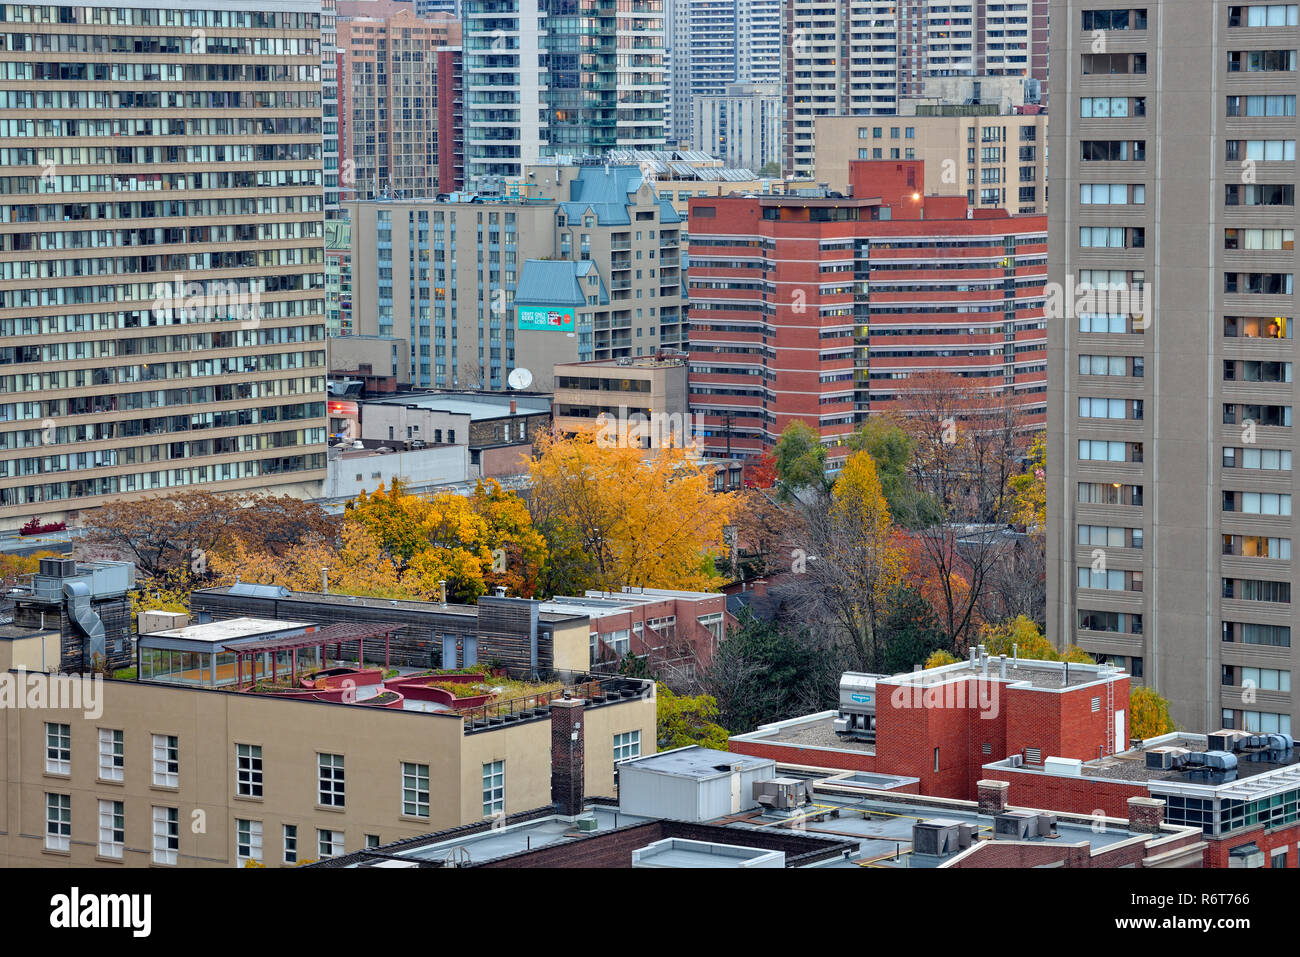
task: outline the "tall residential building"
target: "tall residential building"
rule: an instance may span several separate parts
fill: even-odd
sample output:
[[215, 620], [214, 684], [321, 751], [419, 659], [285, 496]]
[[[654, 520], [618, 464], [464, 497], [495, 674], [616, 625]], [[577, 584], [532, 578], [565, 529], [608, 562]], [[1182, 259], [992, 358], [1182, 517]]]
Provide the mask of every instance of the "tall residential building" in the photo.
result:
[[608, 0], [552, 0], [547, 5], [547, 134], [544, 155], [600, 155], [613, 148], [660, 149], [664, 144], [664, 24], [661, 0], [625, 0], [616, 5]]
[[350, 214], [354, 332], [410, 340], [411, 384], [415, 387], [505, 389], [510, 372], [522, 366], [533, 374], [533, 388], [548, 390], [554, 363], [651, 355], [661, 348], [679, 349], [684, 339], [681, 218], [636, 166], [537, 166], [526, 169], [527, 190], [508, 197], [460, 197], [453, 201], [382, 201], [345, 204]]
[[116, 0], [110, 5], [6, 4], [0, 26], [0, 150], [0, 481], [0, 526], [14, 528], [33, 516], [67, 517], [110, 500], [188, 486], [313, 494], [325, 475], [325, 387], [322, 139], [321, 6], [318, 0], [176, 6], [153, 0]]
[[1046, 347], [1043, 312], [1046, 271], [1046, 219], [1042, 216], [1008, 216], [1004, 210], [969, 210], [965, 195], [924, 196], [925, 164], [918, 162], [854, 162], [851, 172], [851, 198], [807, 189], [785, 195], [692, 200], [690, 207], [689, 337], [691, 412], [703, 416], [705, 452], [711, 456], [756, 455], [772, 449], [784, 428], [797, 419], [817, 428], [833, 465], [847, 456], [846, 438], [873, 412], [900, 412], [898, 384], [916, 372], [941, 371], [961, 376], [986, 392], [1013, 395], [1024, 428], [1042, 427], [1046, 412]]
[[1014, 113], [1003, 115], [977, 106], [956, 105], [921, 108], [924, 114], [889, 117], [832, 116], [816, 118], [815, 182], [843, 192], [850, 182], [850, 169], [856, 160], [923, 160], [926, 165], [926, 195], [949, 195], [964, 191], [969, 206], [980, 209], [1001, 208], [1017, 214], [1045, 214], [1047, 210], [1047, 113]]
[[343, 65], [339, 86], [339, 109], [342, 119], [342, 152], [350, 182], [343, 192], [344, 199], [370, 199], [385, 196], [428, 196], [458, 188], [454, 150], [459, 130], [453, 125], [459, 90], [461, 24], [448, 14], [432, 14], [429, 20], [416, 17], [409, 4], [388, 0], [338, 0], [337, 42]]
[[770, 164], [776, 164], [779, 171], [782, 155], [781, 125], [782, 107], [779, 83], [766, 84], [730, 84], [723, 95], [695, 97], [693, 101], [692, 148], [720, 157], [730, 164], [759, 171]]
[[779, 84], [781, 77], [781, 0], [667, 0], [669, 62], [667, 79], [670, 117], [669, 141], [685, 144], [691, 140], [700, 98], [724, 96], [730, 86], [737, 83]]
[[800, 177], [812, 175], [815, 117], [829, 115], [882, 116], [899, 112], [899, 98], [920, 93], [927, 78], [982, 75], [1022, 75], [1046, 82], [1047, 0], [787, 0], [784, 13], [787, 41], [782, 55], [785, 92], [785, 171]]
[[339, 126], [338, 103], [338, 58], [336, 16], [337, 0], [322, 0], [321, 39], [323, 171], [325, 198], [325, 214], [327, 219], [336, 219], [339, 211]]
[[1091, 2], [1053, 0], [1053, 84], [1062, 105], [1051, 125], [1050, 273], [1056, 302], [1049, 301], [1048, 634], [1059, 644], [1074, 640], [1091, 654], [1126, 663], [1129, 671], [1170, 699], [1179, 726], [1291, 732], [1297, 708], [1290, 682], [1295, 666], [1292, 543], [1295, 486], [1294, 359], [1298, 4], [1181, 0], [1101, 8]]
[[538, 162], [547, 136], [546, 0], [462, 0], [464, 66], [465, 180], [477, 188], [508, 177], [520, 177], [525, 166]]

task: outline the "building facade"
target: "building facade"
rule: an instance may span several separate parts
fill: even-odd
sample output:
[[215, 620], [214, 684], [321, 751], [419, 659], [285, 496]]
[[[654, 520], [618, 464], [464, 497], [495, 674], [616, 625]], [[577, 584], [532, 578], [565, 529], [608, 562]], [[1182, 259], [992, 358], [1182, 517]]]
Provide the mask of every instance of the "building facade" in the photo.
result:
[[771, 449], [786, 426], [797, 419], [817, 428], [834, 465], [848, 454], [843, 444], [869, 412], [899, 411], [898, 383], [914, 373], [935, 370], [958, 374], [987, 391], [1013, 394], [1023, 428], [1042, 426], [1046, 406], [1044, 304], [1046, 272], [1046, 220], [1039, 216], [1008, 216], [1001, 210], [970, 212], [964, 196], [928, 197], [921, 194], [925, 163], [853, 162], [851, 198], [816, 194], [692, 201], [692, 257], [689, 286], [691, 412], [703, 416], [705, 454], [755, 456]]
[[691, 147], [715, 155], [732, 165], [762, 171], [771, 164], [775, 164], [778, 173], [782, 157], [781, 142], [781, 101], [779, 84], [730, 84], [722, 95], [699, 96], [693, 99]]
[[891, 117], [826, 116], [815, 119], [814, 181], [840, 191], [848, 189], [850, 164], [856, 160], [924, 160], [927, 175], [923, 190], [927, 195], [950, 195], [964, 191], [968, 205], [980, 209], [1001, 208], [1013, 214], [1045, 214], [1047, 210], [1047, 113], [990, 114], [985, 110], [956, 106], [935, 108], [940, 115], [910, 115]]
[[[8, 867], [146, 867], [293, 866], [440, 829], [487, 821], [551, 803], [552, 708], [545, 707], [479, 729], [453, 711], [426, 712], [142, 681], [103, 680], [91, 698], [91, 678], [25, 674], [26, 687], [40, 686], [47, 696], [76, 685], [77, 699], [51, 697], [52, 708], [0, 708], [0, 726], [7, 742], [0, 863]], [[587, 759], [582, 783], [589, 794], [611, 794], [614, 789], [614, 765], [633, 739], [654, 747], [655, 707], [653, 682], [618, 681], [633, 692], [587, 702], [582, 711]], [[0, 639], [0, 669], [10, 671], [14, 641]]]
[[351, 215], [355, 328], [359, 334], [409, 337], [413, 387], [503, 389], [513, 369], [528, 368], [533, 388], [548, 389], [553, 363], [652, 354], [661, 348], [678, 348], [684, 336], [681, 221], [671, 204], [660, 199], [636, 166], [528, 166], [525, 185], [502, 197], [455, 194], [447, 201], [399, 201], [347, 204]]
[[[1076, 642], [1091, 654], [1115, 660], [1169, 699], [1178, 726], [1290, 732], [1298, 708], [1294, 697], [1292, 519], [1294, 433], [1295, 183], [1297, 5], [1195, 1], [1100, 10], [1081, 2], [1053, 3], [1055, 89], [1069, 106], [1052, 125], [1050, 276], [1058, 298], [1049, 304], [1049, 446], [1048, 515], [1048, 634], [1058, 643]], [[1092, 44], [1098, 30], [1107, 38], [1103, 52]]]
[[344, 65], [339, 83], [339, 109], [343, 118], [342, 155], [349, 162], [344, 200], [396, 197], [422, 198], [457, 188], [455, 147], [458, 130], [454, 127], [456, 99], [460, 93], [459, 58], [462, 25], [448, 14], [432, 14], [429, 20], [417, 18], [410, 4], [387, 0], [339, 0], [337, 41]]
[[816, 117], [834, 115], [878, 116], [898, 114], [900, 98], [921, 93], [927, 78], [980, 75], [1021, 75], [1047, 82], [1047, 0], [971, 0], [939, 3], [928, 0], [791, 0], [784, 7], [787, 41], [783, 55], [785, 110], [785, 173], [803, 178], [812, 175]]
[[110, 6], [11, 5], [0, 29], [1, 57], [11, 78], [3, 83], [5, 179], [0, 214], [0, 393], [0, 526], [15, 528], [34, 516], [68, 517], [109, 500], [188, 486], [313, 494], [325, 475], [325, 360], [322, 136], [321, 5], [294, 0], [179, 7], [149, 0], [125, 0]]

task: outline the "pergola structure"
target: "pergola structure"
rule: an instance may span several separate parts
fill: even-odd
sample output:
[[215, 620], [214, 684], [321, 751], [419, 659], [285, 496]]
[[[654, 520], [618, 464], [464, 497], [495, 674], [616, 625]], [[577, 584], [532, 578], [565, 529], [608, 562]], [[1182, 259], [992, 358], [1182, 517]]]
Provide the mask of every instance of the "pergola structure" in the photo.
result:
[[[223, 650], [236, 654], [236, 688], [242, 689], [243, 660], [270, 652], [272, 681], [277, 680], [277, 659], [280, 652], [289, 651], [291, 664], [291, 682], [297, 679], [297, 651], [302, 648], [319, 647], [322, 665], [326, 662], [326, 651], [330, 644], [335, 645], [335, 658], [341, 658], [341, 647], [344, 642], [358, 641], [358, 660], [364, 664], [364, 640], [382, 637], [385, 643], [385, 670], [389, 667], [391, 638], [405, 626], [392, 623], [363, 624], [357, 623], [336, 623], [307, 634], [291, 638], [270, 638], [222, 646]], [[250, 677], [256, 670], [250, 666]]]

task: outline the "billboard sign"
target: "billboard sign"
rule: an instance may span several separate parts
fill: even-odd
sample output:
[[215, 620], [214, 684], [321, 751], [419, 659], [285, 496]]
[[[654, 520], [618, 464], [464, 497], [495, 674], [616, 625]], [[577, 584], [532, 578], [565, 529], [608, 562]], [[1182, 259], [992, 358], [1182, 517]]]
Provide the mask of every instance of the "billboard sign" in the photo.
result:
[[523, 331], [554, 331], [573, 332], [575, 327], [575, 311], [573, 307], [533, 307], [520, 305], [518, 309], [518, 330]]

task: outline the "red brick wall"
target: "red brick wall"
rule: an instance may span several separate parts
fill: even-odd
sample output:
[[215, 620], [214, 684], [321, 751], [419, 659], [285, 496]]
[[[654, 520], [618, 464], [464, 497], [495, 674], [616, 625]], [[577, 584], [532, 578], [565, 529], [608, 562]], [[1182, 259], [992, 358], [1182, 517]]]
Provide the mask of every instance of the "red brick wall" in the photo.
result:
[[1298, 864], [1297, 858], [1300, 852], [1297, 846], [1300, 841], [1300, 824], [1271, 830], [1260, 827], [1254, 830], [1235, 833], [1221, 840], [1207, 840], [1206, 867], [1229, 867], [1229, 854], [1233, 848], [1250, 843], [1256, 844], [1265, 855], [1265, 866], [1268, 866], [1270, 852], [1276, 848], [1287, 847], [1287, 868], [1296, 868]]
[[1127, 801], [1128, 797], [1150, 797], [1149, 792], [1145, 785], [1135, 783], [1113, 782], [1081, 777], [1068, 777], [998, 768], [985, 770], [984, 775], [1009, 782], [1008, 805], [1087, 814], [1101, 812], [1109, 816], [1127, 820], [1129, 811]]
[[[772, 759], [782, 763], [871, 772], [877, 771], [875, 755], [859, 751], [832, 751], [782, 743], [763, 743], [731, 739], [729, 747], [731, 752]], [[909, 793], [920, 793], [914, 790]]]

